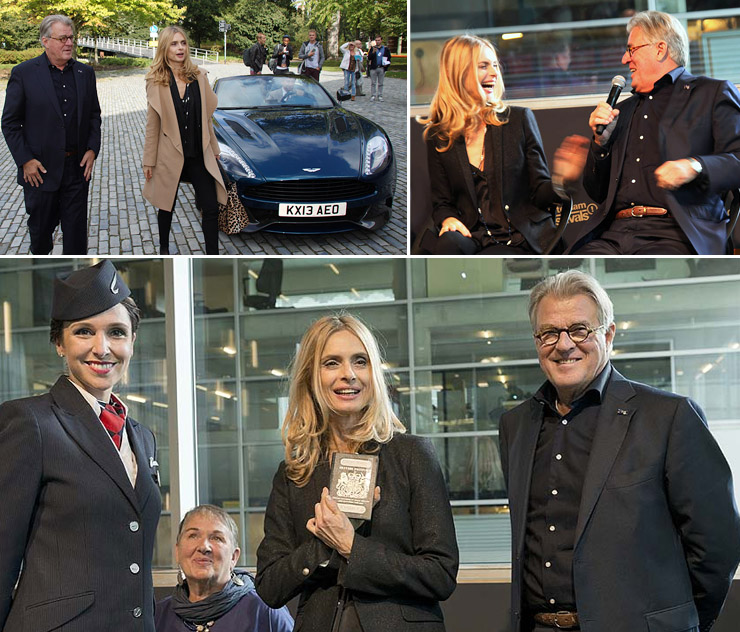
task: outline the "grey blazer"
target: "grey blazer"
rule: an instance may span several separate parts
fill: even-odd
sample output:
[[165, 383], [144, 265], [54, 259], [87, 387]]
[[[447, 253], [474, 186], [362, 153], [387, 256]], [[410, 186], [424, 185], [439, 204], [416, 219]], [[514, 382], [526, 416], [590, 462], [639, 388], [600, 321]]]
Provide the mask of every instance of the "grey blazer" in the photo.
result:
[[[627, 380], [613, 369], [602, 402], [581, 497], [573, 559], [573, 576], [582, 632], [689, 632], [709, 629], [721, 610], [740, 557], [740, 519], [735, 505], [730, 468], [707, 427], [703, 412], [693, 400]], [[543, 417], [543, 406], [531, 398], [502, 416], [500, 427], [501, 456], [510, 499], [512, 534], [512, 631], [527, 630], [522, 621], [522, 565], [528, 501], [535, 448]]]
[[[155, 443], [153, 433], [129, 418], [125, 428], [139, 467], [134, 489], [131, 485], [119, 455], [89, 404], [66, 377], [60, 377], [48, 394], [6, 402], [0, 406], [0, 487], [5, 508], [0, 517], [0, 630], [7, 632], [154, 632], [151, 563], [161, 500], [156, 480]], [[23, 570], [14, 595], [13, 589], [22, 566]]]
[[458, 565], [458, 547], [445, 483], [431, 440], [399, 434], [380, 448], [377, 484], [381, 487], [381, 499], [374, 509], [371, 521], [359, 527], [348, 562], [309, 532], [305, 525], [314, 514], [314, 504], [319, 502], [322, 488], [329, 484], [329, 467], [321, 463], [306, 486], [299, 488], [286, 477], [284, 462], [278, 467], [265, 517], [265, 537], [257, 551], [256, 591], [268, 605], [274, 608], [282, 606], [295, 596], [300, 594], [295, 632], [327, 632], [331, 630], [336, 605], [342, 590], [350, 590], [364, 632], [406, 631], [443, 632], [445, 628], [439, 601], [448, 598], [455, 588]]

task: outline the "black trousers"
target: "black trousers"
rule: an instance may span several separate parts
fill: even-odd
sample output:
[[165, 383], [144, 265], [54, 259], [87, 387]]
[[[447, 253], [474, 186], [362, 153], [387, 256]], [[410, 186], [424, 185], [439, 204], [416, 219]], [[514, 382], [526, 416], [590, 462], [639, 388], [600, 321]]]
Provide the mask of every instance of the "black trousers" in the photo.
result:
[[475, 254], [484, 256], [491, 255], [505, 255], [514, 256], [526, 254], [535, 254], [528, 247], [526, 242], [517, 247], [513, 247], [502, 244], [494, 244], [481, 248], [478, 242], [471, 238], [466, 237], [457, 231], [447, 231], [437, 237], [435, 255], [471, 255]]
[[658, 254], [691, 255], [696, 253], [688, 239], [672, 216], [657, 216], [619, 219], [615, 219], [606, 231], [601, 234], [598, 238], [587, 243], [571, 254], [582, 254], [651, 255]]
[[26, 184], [24, 188], [25, 205], [28, 216], [27, 224], [31, 243], [31, 253], [35, 255], [48, 255], [53, 247], [53, 232], [61, 222], [63, 238], [63, 255], [87, 255], [87, 207], [89, 183], [84, 177], [84, 168], [78, 165], [82, 158], [78, 153], [65, 158], [64, 169], [59, 189], [55, 191], [44, 191]]
[[[203, 156], [194, 158], [185, 158], [182, 172], [179, 181], [189, 181], [194, 189], [197, 205], [203, 214], [202, 224], [207, 254], [218, 254], [218, 204], [216, 188], [216, 181], [206, 168]], [[165, 235], [160, 235], [161, 242], [168, 243], [169, 239], [169, 226], [167, 226], [166, 242], [164, 239]], [[170, 209], [173, 213], [177, 197], [177, 193]]]

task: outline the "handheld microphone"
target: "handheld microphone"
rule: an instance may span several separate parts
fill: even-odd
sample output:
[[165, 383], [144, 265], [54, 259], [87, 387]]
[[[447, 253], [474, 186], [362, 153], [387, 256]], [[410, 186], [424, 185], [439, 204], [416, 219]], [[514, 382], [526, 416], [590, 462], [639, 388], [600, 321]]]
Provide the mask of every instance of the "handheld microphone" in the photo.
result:
[[[616, 75], [612, 80], [611, 88], [606, 101], [612, 108], [614, 108], [620, 95], [622, 90], [626, 86], [626, 81], [624, 77], [620, 75]], [[605, 125], [599, 123], [596, 127], [596, 135], [602, 135], [605, 129]]]

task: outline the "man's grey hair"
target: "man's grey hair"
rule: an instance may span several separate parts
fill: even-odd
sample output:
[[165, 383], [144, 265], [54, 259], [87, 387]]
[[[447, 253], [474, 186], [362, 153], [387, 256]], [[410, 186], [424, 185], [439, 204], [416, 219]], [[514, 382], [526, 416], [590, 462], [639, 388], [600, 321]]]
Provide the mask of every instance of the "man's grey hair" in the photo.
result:
[[215, 518], [221, 522], [227, 528], [231, 537], [233, 548], [239, 548], [239, 539], [238, 528], [235, 522], [229, 514], [224, 510], [217, 506], [209, 504], [202, 504], [192, 509], [185, 514], [179, 525], [176, 541], [179, 542], [184, 527], [187, 521], [191, 516], [205, 514]]
[[42, 21], [39, 28], [39, 41], [40, 41], [51, 36], [52, 26], [56, 23], [61, 23], [65, 26], [71, 27], [74, 35], [74, 23], [68, 16], [56, 14], [57, 15], [50, 15], [45, 17]]
[[575, 296], [585, 295], [593, 300], [597, 307], [599, 325], [608, 326], [613, 323], [613, 304], [607, 293], [593, 277], [578, 270], [570, 270], [546, 278], [535, 285], [530, 294], [529, 303], [529, 318], [534, 331], [536, 327], [537, 309], [541, 301], [546, 297], [551, 296], [562, 299], [571, 298]]
[[651, 44], [660, 41], [666, 41], [669, 57], [680, 66], [687, 66], [689, 45], [687, 32], [679, 20], [670, 14], [656, 11], [646, 11], [635, 14], [626, 26], [628, 35], [636, 27], [640, 27], [646, 38]]

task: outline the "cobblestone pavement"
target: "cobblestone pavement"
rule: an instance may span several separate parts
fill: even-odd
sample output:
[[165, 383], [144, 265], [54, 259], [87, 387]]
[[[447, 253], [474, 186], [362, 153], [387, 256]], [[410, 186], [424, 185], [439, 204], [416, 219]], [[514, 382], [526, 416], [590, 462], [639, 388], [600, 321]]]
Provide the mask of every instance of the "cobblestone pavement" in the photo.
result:
[[[89, 236], [89, 254], [158, 254], [156, 210], [143, 199], [141, 191], [144, 181], [141, 167], [146, 113], [144, 69], [100, 74], [97, 82], [102, 111], [102, 149], [95, 166], [90, 189]], [[407, 108], [405, 80], [385, 78], [384, 103], [371, 102], [368, 96], [345, 102], [344, 106], [380, 124], [390, 136], [397, 162], [397, 185], [391, 221], [377, 233], [361, 230], [325, 235], [283, 235], [264, 232], [230, 236], [220, 232], [220, 250], [223, 255], [390, 255], [407, 254], [407, 155], [406, 144]], [[16, 183], [16, 168], [3, 138], [0, 135], [0, 255], [29, 254], [29, 244], [22, 190]], [[171, 234], [170, 251], [174, 254], [204, 254], [204, 244], [192, 188], [181, 183]], [[210, 79], [244, 73], [242, 64], [208, 65]], [[321, 82], [333, 94], [342, 86], [341, 71], [324, 71]], [[57, 230], [53, 254], [62, 254], [61, 231]], [[5, 102], [5, 84], [0, 85], [0, 110]], [[364, 78], [364, 88], [369, 96], [369, 79]]]

